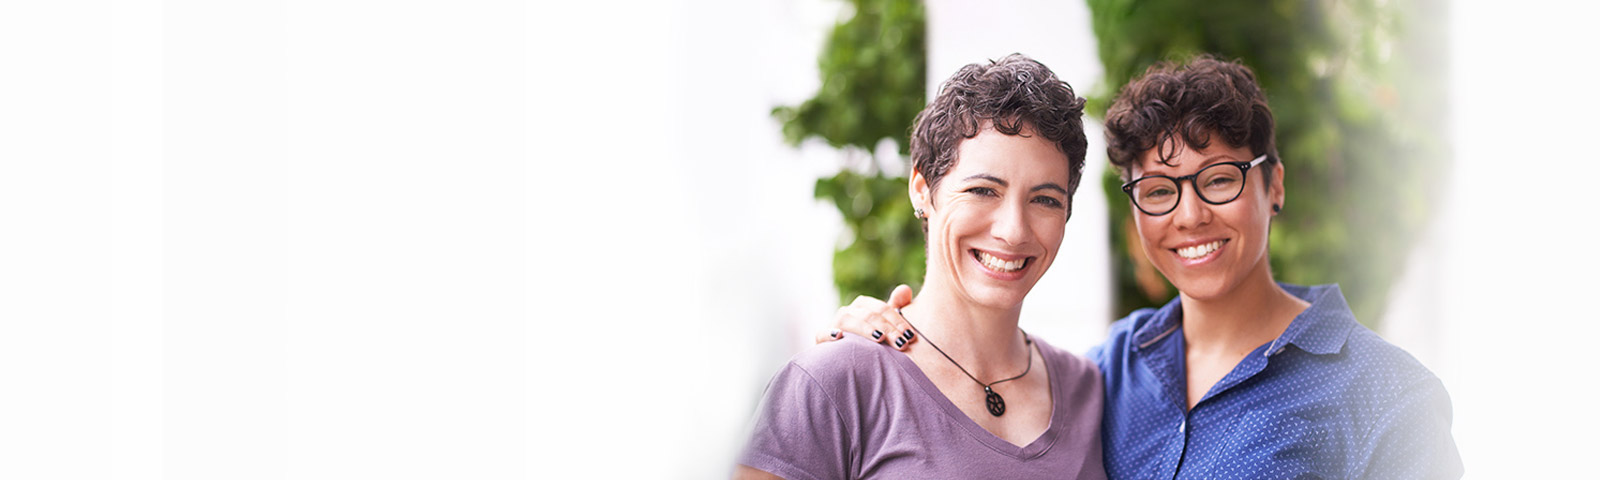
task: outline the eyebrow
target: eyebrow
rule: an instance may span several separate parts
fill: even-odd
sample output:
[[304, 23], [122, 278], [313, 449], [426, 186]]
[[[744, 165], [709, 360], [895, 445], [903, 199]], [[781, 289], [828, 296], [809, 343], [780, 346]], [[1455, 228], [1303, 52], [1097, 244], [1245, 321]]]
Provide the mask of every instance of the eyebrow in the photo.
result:
[[[1225, 154], [1220, 154], [1206, 159], [1201, 162], [1200, 167], [1203, 168], [1219, 163], [1235, 162], [1239, 162], [1242, 160], [1235, 159]], [[1246, 162], [1251, 161], [1248, 159], [1242, 161]]]
[[1031, 189], [1030, 188], [1030, 192], [1034, 192], [1042, 190], [1054, 190], [1066, 196], [1067, 192], [1065, 189], [1054, 183], [1047, 183], [1040, 185], [1036, 186]]
[[[1218, 163], [1236, 163], [1241, 161], [1234, 159], [1226, 154], [1219, 154], [1200, 160], [1199, 167], [1195, 170], [1197, 171]], [[1153, 174], [1149, 171], [1145, 171], [1141, 176], [1134, 178], [1137, 179], [1153, 176], [1172, 176], [1165, 173], [1157, 173]], [[1244, 162], [1248, 162], [1252, 160], [1244, 160]], [[1168, 166], [1164, 168], [1175, 168]]]
[[1008, 187], [1010, 185], [1005, 180], [986, 174], [977, 174], [964, 178], [964, 180], [968, 181], [976, 179], [988, 180], [998, 184], [1004, 187]]
[[[965, 178], [964, 180], [968, 181], [976, 179], [987, 180], [998, 184], [1004, 187], [1010, 186], [1005, 180], [986, 174], [977, 174]], [[1057, 184], [1053, 183], [1047, 183], [1033, 187], [1028, 191], [1034, 192], [1042, 190], [1054, 190], [1059, 192], [1064, 195], [1068, 192], [1065, 189]]]

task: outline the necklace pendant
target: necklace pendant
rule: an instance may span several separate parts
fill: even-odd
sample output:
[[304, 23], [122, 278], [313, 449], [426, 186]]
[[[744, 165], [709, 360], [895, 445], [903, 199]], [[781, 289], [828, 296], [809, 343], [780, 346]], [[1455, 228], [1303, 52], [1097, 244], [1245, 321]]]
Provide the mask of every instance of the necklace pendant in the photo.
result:
[[1005, 413], [1006, 407], [1004, 400], [998, 393], [993, 392], [990, 387], [985, 387], [986, 395], [986, 403], [988, 411], [994, 416], [999, 417]]

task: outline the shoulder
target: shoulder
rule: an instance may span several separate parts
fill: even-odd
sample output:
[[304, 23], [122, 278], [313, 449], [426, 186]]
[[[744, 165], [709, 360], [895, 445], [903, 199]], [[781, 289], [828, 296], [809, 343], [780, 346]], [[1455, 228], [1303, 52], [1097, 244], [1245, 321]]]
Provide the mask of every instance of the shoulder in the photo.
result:
[[1377, 405], [1390, 403], [1439, 383], [1437, 377], [1411, 354], [1387, 341], [1357, 321], [1337, 284], [1319, 285], [1310, 287], [1282, 284], [1286, 290], [1313, 304], [1295, 322], [1308, 321], [1293, 333], [1292, 342], [1316, 356], [1331, 354], [1326, 361], [1314, 362], [1305, 366], [1322, 365], [1326, 367], [1294, 369], [1304, 375], [1326, 376], [1326, 381], [1342, 381], [1350, 383], [1348, 393]]
[[1096, 385], [1101, 384], [1100, 369], [1096, 363], [1087, 358], [1056, 347], [1038, 338], [1032, 338], [1042, 356], [1057, 378], [1067, 379], [1068, 383], [1092, 383]]
[[862, 442], [871, 437], [872, 415], [862, 415], [875, 405], [868, 399], [891, 373], [885, 366], [898, 352], [849, 334], [843, 339], [809, 347], [797, 354], [773, 377], [764, 394], [751, 430], [751, 437], [738, 462], [786, 478], [848, 478], [853, 465], [859, 465]]
[[1315, 354], [1305, 351], [1272, 360], [1283, 368], [1277, 371], [1296, 385], [1307, 386], [1299, 391], [1301, 396], [1315, 403], [1337, 407], [1337, 411], [1348, 412], [1355, 427], [1371, 436], [1393, 428], [1407, 428], [1419, 421], [1448, 424], [1450, 414], [1450, 400], [1440, 379], [1412, 355], [1351, 319], [1345, 331], [1343, 342], [1327, 353]]
[[1352, 330], [1346, 344], [1344, 361], [1349, 362], [1352, 379], [1350, 392], [1363, 392], [1351, 406], [1364, 409], [1358, 424], [1364, 432], [1359, 446], [1368, 458], [1355, 466], [1368, 472], [1414, 478], [1429, 477], [1460, 478], [1461, 462], [1451, 432], [1453, 409], [1449, 395], [1440, 379], [1413, 356], [1364, 327], [1358, 326]]
[[1074, 416], [1092, 416], [1092, 425], [1098, 426], [1104, 398], [1104, 381], [1099, 366], [1090, 359], [1056, 347], [1038, 339], [1034, 340], [1049, 369], [1052, 382], [1052, 388], [1057, 395], [1066, 395], [1058, 403], [1058, 408], [1070, 408], [1075, 410]]
[[1152, 320], [1159, 310], [1154, 308], [1142, 308], [1130, 313], [1125, 317], [1114, 322], [1109, 329], [1108, 335], [1108, 339], [1131, 339], [1134, 333]]
[[903, 354], [855, 335], [846, 335], [845, 338], [808, 347], [796, 355], [772, 377], [766, 389], [759, 409], [764, 420], [776, 430], [804, 430], [817, 428], [813, 423], [826, 418], [833, 418], [841, 432], [855, 430], [860, 413], [875, 403], [871, 401], [875, 396], [890, 394], [889, 389], [903, 389], [899, 380], [900, 369], [892, 365], [894, 355]]
[[1115, 359], [1120, 357], [1130, 350], [1135, 332], [1151, 321], [1159, 310], [1152, 308], [1144, 308], [1134, 311], [1125, 317], [1114, 322], [1109, 328], [1106, 340], [1102, 343], [1090, 349], [1086, 355], [1089, 359], [1103, 369]]
[[1414, 401], [1416, 396], [1442, 396], [1448, 401], [1441, 382], [1435, 374], [1408, 352], [1384, 340], [1377, 334], [1364, 326], [1357, 325], [1352, 329], [1346, 342], [1344, 360], [1357, 381], [1376, 388], [1370, 391], [1382, 392], [1376, 400], [1380, 403], [1391, 404]]
[[853, 334], [846, 333], [842, 339], [808, 347], [792, 357], [785, 370], [797, 371], [815, 383], [816, 387], [835, 394], [846, 395], [862, 387], [876, 388], [881, 385], [886, 377], [898, 370], [894, 367], [895, 357], [905, 354]]
[[807, 348], [796, 354], [791, 360], [791, 364], [798, 366], [816, 374], [837, 373], [855, 370], [862, 370], [862, 366], [874, 366], [886, 364], [892, 361], [892, 356], [905, 354], [852, 333], [845, 333], [840, 340], [818, 344]]

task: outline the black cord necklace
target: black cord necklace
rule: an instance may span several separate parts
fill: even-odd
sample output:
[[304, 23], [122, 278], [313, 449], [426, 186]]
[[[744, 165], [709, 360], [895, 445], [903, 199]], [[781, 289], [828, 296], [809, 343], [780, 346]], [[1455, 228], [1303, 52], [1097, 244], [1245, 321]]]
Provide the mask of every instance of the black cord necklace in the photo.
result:
[[[986, 405], [989, 412], [994, 416], [999, 417], [1005, 413], [1006, 407], [1004, 400], [1000, 395], [992, 390], [992, 386], [1001, 383], [1018, 379], [1028, 374], [1031, 369], [1033, 350], [1033, 344], [1024, 330], [1019, 329], [1024, 336], [1025, 346], [1029, 353], [1028, 364], [1024, 371], [1019, 375], [985, 384], [977, 379], [969, 372], [941, 349], [928, 337], [906, 319], [908, 325], [932, 347], [965, 374], [984, 389], [986, 396]], [[896, 309], [902, 318], [906, 318], [901, 310]]]

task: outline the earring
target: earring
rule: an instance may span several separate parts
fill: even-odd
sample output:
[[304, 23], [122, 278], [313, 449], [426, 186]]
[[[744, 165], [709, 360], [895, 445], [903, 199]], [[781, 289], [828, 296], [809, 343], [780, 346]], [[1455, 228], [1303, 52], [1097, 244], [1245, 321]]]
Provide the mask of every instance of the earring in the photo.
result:
[[1277, 204], [1275, 204], [1271, 206], [1274, 213], [1275, 214], [1280, 213], [1281, 211], [1281, 206]]
[[927, 218], [923, 210], [917, 207], [914, 211], [914, 215], [919, 219], [926, 220]]

